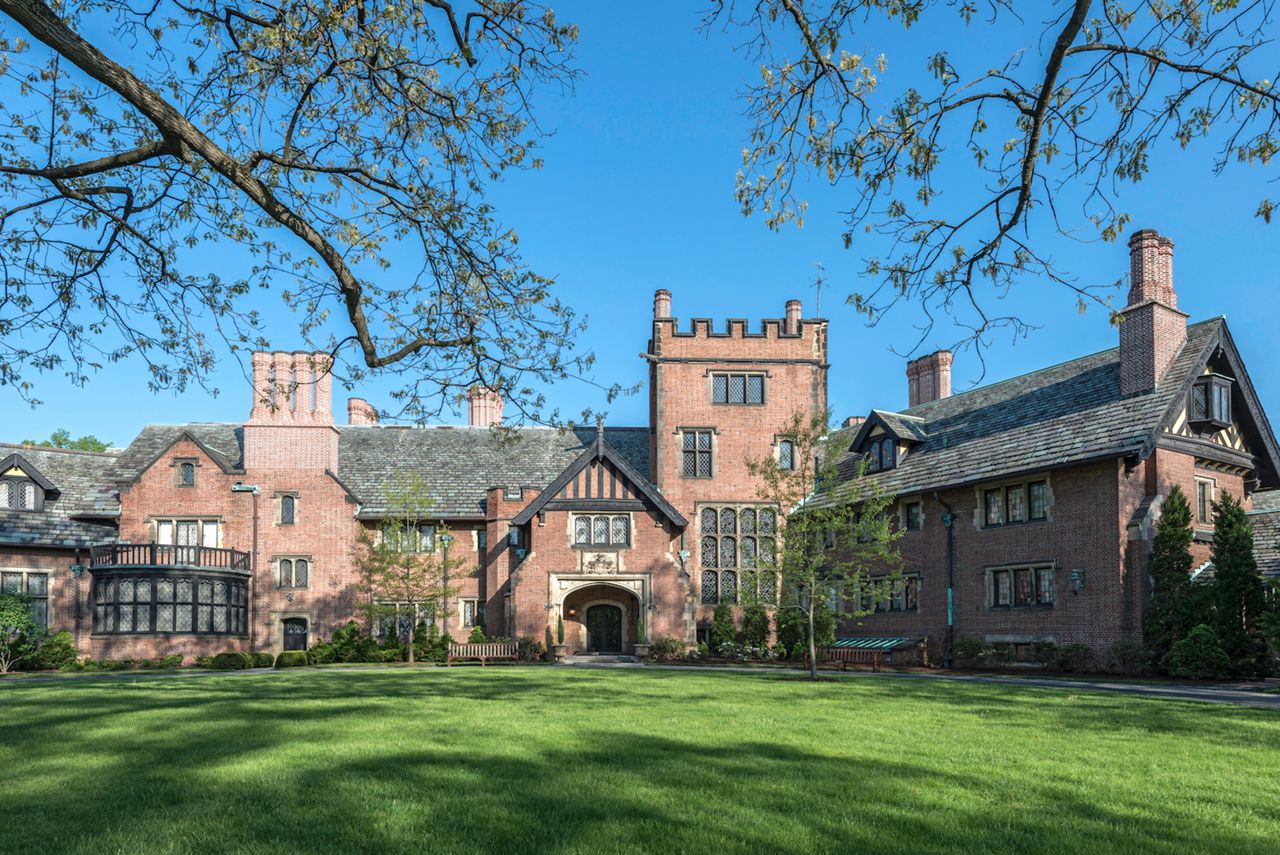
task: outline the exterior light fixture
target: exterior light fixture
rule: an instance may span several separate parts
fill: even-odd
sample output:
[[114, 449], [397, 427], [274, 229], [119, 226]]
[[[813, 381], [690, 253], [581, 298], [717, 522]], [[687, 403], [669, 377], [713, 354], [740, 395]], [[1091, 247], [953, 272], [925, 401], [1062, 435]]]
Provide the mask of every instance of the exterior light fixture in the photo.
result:
[[245, 484], [244, 482], [237, 481], [232, 485], [231, 490], [233, 492], [250, 493], [258, 493], [260, 488], [256, 485]]
[[447, 533], [441, 535], [439, 539], [443, 546], [447, 549], [453, 541], [454, 537]]
[[515, 549], [515, 552], [518, 560], [521, 561], [525, 558], [527, 554], [527, 550], [522, 547]]
[[1071, 571], [1070, 577], [1072, 594], [1078, 594], [1086, 588], [1085, 573], [1084, 569], [1076, 569]]
[[84, 570], [84, 566], [78, 562], [70, 565], [69, 570], [74, 578], [79, 579], [83, 574]]

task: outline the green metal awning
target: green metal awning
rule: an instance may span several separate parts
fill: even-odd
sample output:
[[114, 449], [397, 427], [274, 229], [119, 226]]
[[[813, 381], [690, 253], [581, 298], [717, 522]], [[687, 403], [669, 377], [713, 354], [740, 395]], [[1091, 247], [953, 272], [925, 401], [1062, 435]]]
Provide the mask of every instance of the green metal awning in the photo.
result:
[[866, 649], [888, 651], [912, 647], [921, 642], [923, 638], [903, 637], [847, 637], [838, 638], [833, 646], [839, 648], [845, 648]]

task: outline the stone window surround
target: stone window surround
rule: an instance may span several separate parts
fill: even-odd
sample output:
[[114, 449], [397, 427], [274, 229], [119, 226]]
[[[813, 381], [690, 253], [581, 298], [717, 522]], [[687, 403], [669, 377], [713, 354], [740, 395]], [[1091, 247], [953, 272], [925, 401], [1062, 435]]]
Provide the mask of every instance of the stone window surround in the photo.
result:
[[[281, 490], [275, 492], [272, 497], [273, 509], [273, 524], [278, 526], [285, 525], [295, 525], [299, 524], [301, 499], [300, 492], [295, 490]], [[283, 500], [285, 496], [293, 497], [293, 521], [288, 523], [283, 522]]]
[[50, 627], [55, 625], [55, 615], [53, 587], [55, 573], [52, 569], [21, 566], [0, 566], [0, 577], [4, 574], [23, 574], [22, 589], [24, 593], [27, 589], [29, 575], [46, 575], [46, 593], [45, 597], [46, 605], [46, 628]]
[[[707, 384], [708, 399], [713, 406], [750, 406], [754, 407], [763, 406], [768, 403], [768, 393], [767, 388], [772, 378], [772, 373], [768, 370], [753, 370], [720, 368], [716, 369], [709, 368], [704, 371], [704, 377]], [[745, 400], [749, 393], [744, 379], [744, 398], [743, 402], [716, 401], [714, 387], [715, 379], [717, 375], [726, 377], [726, 387], [730, 382], [727, 377], [734, 375], [746, 377], [751, 376], [761, 377], [761, 399], [758, 403]]]
[[[306, 590], [310, 588], [315, 569], [313, 557], [309, 554], [282, 554], [272, 556], [271, 564], [274, 587], [278, 590]], [[307, 562], [307, 584], [303, 585], [292, 584], [288, 585], [282, 584], [280, 565], [284, 560], [293, 561], [301, 560]], [[291, 573], [291, 578], [296, 579], [296, 570]]]
[[[899, 497], [899, 525], [901, 530], [906, 533], [916, 533], [924, 530], [927, 519], [925, 497], [922, 493]], [[913, 504], [918, 505], [920, 509], [919, 514], [920, 527], [916, 529], [907, 528], [907, 507]]]
[[[1212, 503], [1216, 498], [1216, 481], [1214, 477], [1197, 472], [1195, 476], [1196, 490], [1192, 508], [1194, 525], [1211, 527], [1214, 525]], [[1205, 503], [1205, 514], [1201, 515], [1200, 486], [1205, 483], [1208, 487], [1208, 493]]]
[[[711, 426], [685, 425], [680, 425], [673, 431], [677, 438], [677, 471], [680, 478], [691, 480], [709, 480], [714, 478], [716, 474], [718, 453], [718, 441], [719, 429]], [[684, 475], [684, 436], [688, 433], [699, 433], [701, 432], [709, 433], [711, 446], [710, 451], [710, 473], [704, 476], [700, 475]]]
[[[173, 485], [185, 489], [191, 489], [199, 486], [200, 480], [200, 471], [203, 465], [198, 457], [174, 457], [170, 464], [173, 474]], [[188, 464], [193, 465], [193, 478], [191, 484], [184, 484], [182, 478], [183, 467]]]
[[[1053, 521], [1053, 511], [1056, 503], [1051, 472], [1040, 472], [994, 481], [983, 482], [975, 485], [974, 490], [976, 502], [973, 519], [975, 529], [980, 531], [1016, 528], [1026, 525], [1045, 524]], [[1021, 485], [1027, 487], [1027, 520], [1009, 523], [1003, 519], [1006, 513], [1007, 488]], [[1044, 482], [1046, 489], [1046, 499], [1045, 516], [1041, 519], [1030, 519], [1030, 484]], [[998, 524], [986, 524], [986, 495], [989, 490], [1001, 490], [1001, 508], [1002, 522]]]
[[[985, 566], [982, 571], [984, 586], [984, 600], [986, 610], [995, 612], [1044, 610], [1055, 608], [1058, 600], [1057, 591], [1059, 576], [1057, 560], [1014, 562]], [[997, 605], [994, 576], [996, 572], [1027, 570], [1032, 571], [1032, 590], [1033, 602], [1025, 604], [1016, 604], [1016, 581], [1011, 572], [1010, 579], [1010, 605]], [[1047, 569], [1052, 575], [1052, 587], [1053, 599], [1049, 602], [1040, 602], [1040, 573]]]

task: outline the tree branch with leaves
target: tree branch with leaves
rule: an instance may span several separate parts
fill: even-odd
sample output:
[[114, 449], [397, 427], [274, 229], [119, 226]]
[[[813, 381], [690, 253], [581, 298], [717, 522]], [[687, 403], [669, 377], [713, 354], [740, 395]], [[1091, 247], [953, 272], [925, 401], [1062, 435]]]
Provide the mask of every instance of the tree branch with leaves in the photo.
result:
[[[406, 379], [396, 395], [403, 417], [426, 418], [476, 382], [492, 387], [530, 419], [554, 420], [532, 383], [585, 375], [593, 359], [573, 347], [583, 319], [552, 296], [552, 280], [526, 268], [515, 232], [499, 223], [485, 191], [509, 170], [539, 167], [534, 97], [540, 88], [571, 86], [579, 73], [571, 63], [578, 30], [536, 3], [510, 0], [294, 2], [177, 0], [143, 3], [0, 1], [0, 76], [6, 91], [0, 134], [0, 381], [34, 400], [32, 373], [60, 370], [80, 384], [102, 363], [135, 357], [146, 362], [153, 390], [205, 382], [219, 352], [269, 348], [256, 290], [274, 291], [299, 317], [299, 331], [308, 348], [332, 352], [346, 381], [390, 371]], [[202, 245], [239, 246], [249, 258], [243, 269], [207, 271], [193, 251]]]
[[[752, 124], [738, 178], [738, 198], [745, 215], [761, 215], [770, 229], [804, 221], [806, 177], [823, 179], [848, 199], [843, 245], [864, 251], [869, 285], [851, 292], [849, 302], [873, 324], [898, 304], [913, 304], [926, 318], [914, 351], [933, 333], [936, 320], [947, 316], [965, 331], [953, 346], [981, 348], [996, 330], [1025, 335], [1031, 325], [1017, 314], [1002, 314], [997, 302], [1021, 281], [1051, 282], [1071, 292], [1079, 307], [1111, 307], [1112, 283], [1079, 283], [1055, 261], [1048, 247], [1052, 236], [1116, 241], [1131, 220], [1119, 201], [1122, 188], [1149, 176], [1153, 156], [1173, 147], [1209, 146], [1215, 174], [1235, 165], [1269, 168], [1280, 148], [1280, 57], [1271, 44], [1276, 23], [1274, 2], [1157, 2], [1153, 0], [1059, 0], [1045, 23], [1026, 23], [1011, 0], [990, 0], [983, 15], [977, 4], [872, 0], [717, 0], [704, 22], [748, 34], [747, 51], [760, 68], [760, 79], [748, 90], [747, 115]], [[864, 56], [849, 47], [924, 25], [951, 26], [949, 41], [924, 59], [925, 85], [897, 85], [886, 53]], [[1269, 222], [1277, 200], [1261, 196], [1255, 214]], [[989, 57], [1008, 43], [1008, 60], [992, 67]], [[984, 44], [981, 52], [967, 53], [960, 40]], [[1044, 47], [1038, 56], [1024, 48], [1038, 37]]]

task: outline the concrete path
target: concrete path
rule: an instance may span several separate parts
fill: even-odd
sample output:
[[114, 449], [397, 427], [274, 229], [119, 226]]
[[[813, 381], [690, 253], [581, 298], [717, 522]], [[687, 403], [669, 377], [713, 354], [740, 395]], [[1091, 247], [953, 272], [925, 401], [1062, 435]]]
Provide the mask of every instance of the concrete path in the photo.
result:
[[[925, 672], [887, 671], [876, 673], [868, 671], [843, 672], [822, 670], [823, 678], [852, 679], [927, 680], [1000, 685], [1041, 689], [1115, 693], [1150, 698], [1213, 703], [1265, 709], [1280, 712], [1280, 694], [1267, 693], [1266, 689], [1280, 689], [1280, 679], [1243, 684], [1136, 683], [1102, 678], [1085, 680]], [[101, 672], [61, 675], [37, 675], [0, 679], [0, 688], [38, 683], [75, 682], [86, 680], [193, 679], [207, 677], [276, 674], [276, 669], [250, 669], [235, 671], [185, 669], [169, 672], [127, 671], [123, 672]], [[797, 668], [754, 668], [742, 666], [692, 666], [647, 664], [636, 661], [603, 661], [587, 657], [574, 657], [574, 662], [551, 666], [559, 668], [598, 669], [644, 669], [693, 673], [722, 672], [761, 675], [805, 675], [807, 671]], [[362, 667], [321, 669], [328, 674], [350, 674], [404, 672], [405, 667]]]

